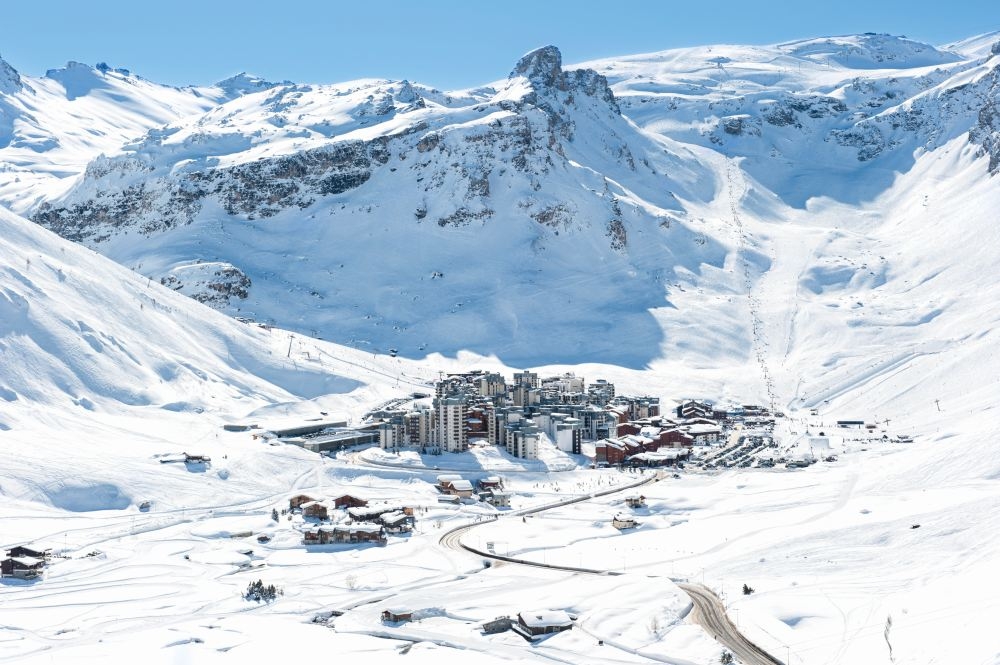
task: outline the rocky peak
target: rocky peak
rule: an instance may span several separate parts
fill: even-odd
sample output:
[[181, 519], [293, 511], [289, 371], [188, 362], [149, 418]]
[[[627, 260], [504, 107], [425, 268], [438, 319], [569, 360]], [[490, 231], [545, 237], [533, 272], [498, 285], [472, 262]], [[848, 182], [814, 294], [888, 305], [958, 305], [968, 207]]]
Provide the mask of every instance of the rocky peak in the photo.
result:
[[404, 79], [400, 84], [400, 88], [396, 96], [396, 100], [405, 104], [413, 103], [419, 100], [420, 98], [409, 81]]
[[291, 81], [277, 82], [268, 81], [260, 77], [242, 71], [241, 73], [218, 82], [216, 86], [226, 92], [229, 96], [233, 98], [276, 87], [280, 85], [290, 85]]
[[524, 77], [531, 83], [536, 92], [543, 94], [554, 91], [578, 93], [601, 100], [609, 104], [616, 114], [621, 112], [605, 77], [590, 69], [563, 71], [561, 53], [557, 47], [550, 45], [533, 50], [521, 58], [508, 78]]
[[1000, 40], [993, 43], [990, 50], [991, 55], [1000, 55]]
[[0, 93], [12, 93], [22, 89], [22, 83], [18, 72], [0, 57]]
[[521, 76], [525, 77], [537, 88], [552, 88], [565, 89], [565, 76], [562, 69], [561, 53], [557, 47], [549, 45], [534, 50], [523, 56], [516, 65], [509, 78]]

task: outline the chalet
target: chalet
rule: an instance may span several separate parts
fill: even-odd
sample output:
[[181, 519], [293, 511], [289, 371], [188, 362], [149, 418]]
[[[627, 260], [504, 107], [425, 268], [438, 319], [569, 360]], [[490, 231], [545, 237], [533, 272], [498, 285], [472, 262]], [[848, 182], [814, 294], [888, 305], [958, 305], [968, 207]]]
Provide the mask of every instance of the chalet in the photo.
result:
[[542, 611], [522, 612], [518, 614], [516, 622], [512, 622], [511, 628], [527, 639], [534, 641], [545, 635], [556, 633], [571, 629], [573, 625], [572, 618], [563, 610], [544, 610]]
[[443, 474], [436, 477], [438, 491], [446, 492], [451, 485], [452, 482], [462, 480], [462, 476], [455, 474]]
[[489, 490], [486, 494], [485, 501], [494, 507], [498, 507], [510, 508], [510, 496], [508, 493], [495, 490]]
[[466, 480], [459, 480], [451, 482], [451, 493], [452, 493], [462, 498], [468, 498], [472, 497], [474, 490], [470, 481]]
[[685, 400], [677, 408], [677, 416], [682, 419], [696, 417], [710, 418], [714, 414], [712, 405], [705, 402], [701, 402], [696, 400]]
[[301, 494], [293, 496], [289, 500], [289, 510], [292, 511], [299, 509], [303, 504], [316, 501], [316, 499], [308, 495]]
[[300, 506], [303, 517], [325, 520], [329, 519], [329, 511], [330, 507], [328, 503], [323, 501], [309, 501]]
[[335, 525], [333, 528], [333, 542], [342, 543], [364, 543], [371, 542], [384, 545], [387, 541], [384, 528], [380, 525], [360, 524], [353, 525]]
[[654, 443], [654, 439], [638, 434], [630, 434], [617, 438], [626, 446], [626, 456], [632, 455], [643, 452]]
[[379, 517], [380, 521], [388, 533], [401, 533], [413, 531], [414, 518], [400, 511], [383, 514]]
[[478, 485], [480, 490], [484, 491], [492, 489], [501, 489], [503, 484], [501, 478], [497, 476], [489, 476], [479, 480]]
[[511, 619], [506, 616], [502, 616], [491, 621], [485, 622], [482, 626], [483, 633], [489, 635], [501, 633], [511, 629], [512, 623]]
[[690, 455], [690, 450], [683, 449], [663, 448], [659, 450], [641, 453], [632, 456], [627, 460], [628, 464], [634, 467], [657, 467], [677, 465], [682, 460], [687, 459]]
[[316, 528], [307, 529], [303, 531], [303, 544], [308, 545], [317, 545], [329, 543], [330, 534], [332, 533], [332, 527], [318, 527]]
[[384, 545], [387, 541], [384, 528], [380, 525], [371, 525], [367, 524], [355, 525], [342, 525], [320, 526], [303, 531], [303, 543], [307, 545], [321, 545], [333, 543], [364, 543], [371, 542]]
[[631, 434], [639, 434], [642, 428], [639, 424], [630, 422], [620, 423], [617, 427], [617, 436], [619, 437]]
[[211, 462], [211, 458], [209, 456], [196, 454], [191, 454], [184, 452], [184, 462], [188, 464], [208, 464]]
[[28, 557], [40, 559], [48, 559], [51, 555], [51, 549], [38, 549], [27, 546], [16, 546], [6, 551], [6, 555], [9, 557]]
[[865, 422], [862, 420], [838, 420], [836, 423], [837, 427], [844, 428], [862, 428], [865, 426]]
[[34, 579], [40, 575], [45, 565], [45, 559], [26, 556], [13, 556], [0, 561], [0, 576], [5, 577], [11, 577], [19, 579]]
[[458, 496], [461, 498], [468, 498], [472, 497], [474, 490], [471, 482], [458, 476], [438, 476], [438, 489], [444, 493]]
[[628, 507], [633, 508], [637, 508], [646, 507], [646, 501], [644, 496], [640, 495], [636, 496], [632, 496], [626, 497], [625, 502]]
[[708, 418], [700, 417], [694, 417], [692, 418], [688, 418], [683, 420], [681, 424], [686, 425], [702, 425], [717, 426], [717, 422], [712, 419]]
[[383, 611], [381, 615], [381, 620], [384, 622], [388, 622], [397, 623], [412, 620], [413, 611], [412, 610], [401, 608], [391, 608]]
[[612, 466], [622, 464], [626, 456], [626, 447], [617, 439], [605, 439], [595, 443], [596, 462], [600, 465], [608, 465]]
[[404, 506], [397, 502], [382, 502], [360, 507], [347, 508], [347, 514], [356, 522], [378, 522], [382, 516], [389, 513], [400, 512], [407, 516], [412, 517], [414, 512], [412, 507]]
[[337, 508], [348, 508], [363, 507], [368, 505], [368, 500], [354, 495], [346, 494], [332, 499], [333, 505]]
[[616, 515], [612, 521], [612, 526], [617, 529], [622, 530], [638, 527], [638, 522], [633, 518], [621, 515]]
[[461, 498], [456, 495], [442, 495], [437, 498], [438, 503], [451, 504], [456, 504], [456, 505], [461, 503]]
[[657, 448], [666, 447], [676, 448], [681, 447], [690, 447], [694, 445], [695, 441], [694, 437], [679, 428], [671, 428], [661, 430], [658, 435], [654, 438]]

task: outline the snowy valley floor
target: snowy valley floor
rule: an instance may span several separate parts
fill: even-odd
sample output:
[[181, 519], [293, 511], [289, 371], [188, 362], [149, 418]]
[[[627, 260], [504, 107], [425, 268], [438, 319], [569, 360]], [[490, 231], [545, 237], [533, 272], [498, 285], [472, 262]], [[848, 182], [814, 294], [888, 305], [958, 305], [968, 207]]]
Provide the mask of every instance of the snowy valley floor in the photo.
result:
[[[5, 431], [6, 449], [23, 451], [3, 466], [2, 544], [40, 543], [57, 553], [41, 581], [4, 580], [0, 588], [0, 660], [31, 663], [72, 662], [252, 663], [323, 654], [457, 664], [472, 656], [482, 662], [718, 662], [721, 647], [685, 618], [691, 603], [670, 579], [702, 581], [720, 593], [744, 634], [790, 663], [878, 663], [901, 663], [994, 663], [999, 648], [992, 627], [999, 578], [993, 559], [1000, 517], [994, 481], [967, 474], [976, 465], [954, 462], [983, 451], [960, 437], [923, 437], [913, 444], [882, 444], [839, 451], [839, 462], [802, 469], [747, 469], [680, 474], [642, 487], [648, 507], [629, 511], [619, 493], [522, 518], [512, 515], [468, 531], [463, 540], [473, 547], [538, 561], [611, 570], [624, 575], [599, 577], [501, 564], [486, 568], [480, 557], [443, 548], [437, 541], [450, 527], [494, 514], [486, 505], [443, 506], [437, 502], [433, 469], [373, 467], [357, 454], [331, 460], [294, 448], [268, 445], [244, 433], [230, 434], [181, 412], [162, 421], [155, 439], [135, 428], [112, 439], [81, 431], [68, 444], [42, 431]], [[296, 492], [398, 500], [418, 507], [416, 533], [390, 537], [388, 546], [303, 546], [292, 521], [270, 515]], [[618, 470], [503, 471], [514, 511], [591, 493], [639, 478]], [[539, 609], [565, 609], [578, 618], [574, 629], [532, 645], [511, 633], [485, 637], [478, 627], [494, 617]], [[214, 459], [208, 469], [158, 463], [167, 441], [194, 441]], [[242, 600], [241, 593], [256, 578], [284, 590], [270, 605]], [[405, 607], [417, 613], [410, 623], [383, 624], [378, 615], [388, 607]], [[617, 512], [633, 512], [640, 527], [622, 532], [610, 527]], [[45, 497], [48, 502], [9, 498], [16, 495]], [[311, 621], [341, 611], [324, 626]], [[756, 590], [747, 597], [738, 591], [745, 582]], [[148, 513], [136, 506], [151, 499]]]

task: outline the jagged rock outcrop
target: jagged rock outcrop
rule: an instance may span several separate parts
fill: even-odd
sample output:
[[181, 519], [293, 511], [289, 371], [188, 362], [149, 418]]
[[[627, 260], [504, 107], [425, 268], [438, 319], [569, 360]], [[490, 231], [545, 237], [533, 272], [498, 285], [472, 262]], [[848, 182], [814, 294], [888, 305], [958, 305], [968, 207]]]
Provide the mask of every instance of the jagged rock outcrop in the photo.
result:
[[21, 89], [23, 85], [19, 73], [11, 66], [0, 57], [0, 93], [10, 94]]
[[[1000, 169], [1000, 65], [994, 67], [985, 80], [986, 92], [984, 96], [983, 103], [977, 115], [975, 126], [969, 131], [969, 138], [971, 142], [978, 144], [989, 158], [989, 173], [994, 176]], [[1000, 54], [1000, 41], [992, 46], [993, 55]]]

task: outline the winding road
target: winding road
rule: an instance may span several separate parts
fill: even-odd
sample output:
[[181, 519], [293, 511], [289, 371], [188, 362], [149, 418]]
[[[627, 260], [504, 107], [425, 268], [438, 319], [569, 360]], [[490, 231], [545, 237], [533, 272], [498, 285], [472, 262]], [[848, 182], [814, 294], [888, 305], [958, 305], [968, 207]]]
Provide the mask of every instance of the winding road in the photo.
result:
[[[694, 604], [689, 618], [730, 651], [745, 665], [784, 665], [784, 663], [768, 653], [744, 636], [728, 618], [723, 603], [711, 589], [700, 584], [678, 583], [678, 587], [688, 594]], [[495, 517], [488, 520], [456, 527], [443, 534], [439, 541], [440, 545], [455, 550], [464, 551], [487, 559], [540, 568], [595, 575], [621, 575], [621, 572], [606, 570], [550, 564], [494, 554], [471, 547], [462, 542], [462, 537], [473, 528], [499, 520]], [[537, 513], [634, 488], [661, 479], [657, 476], [631, 484], [522, 511], [508, 513], [507, 516], [519, 516]]]

